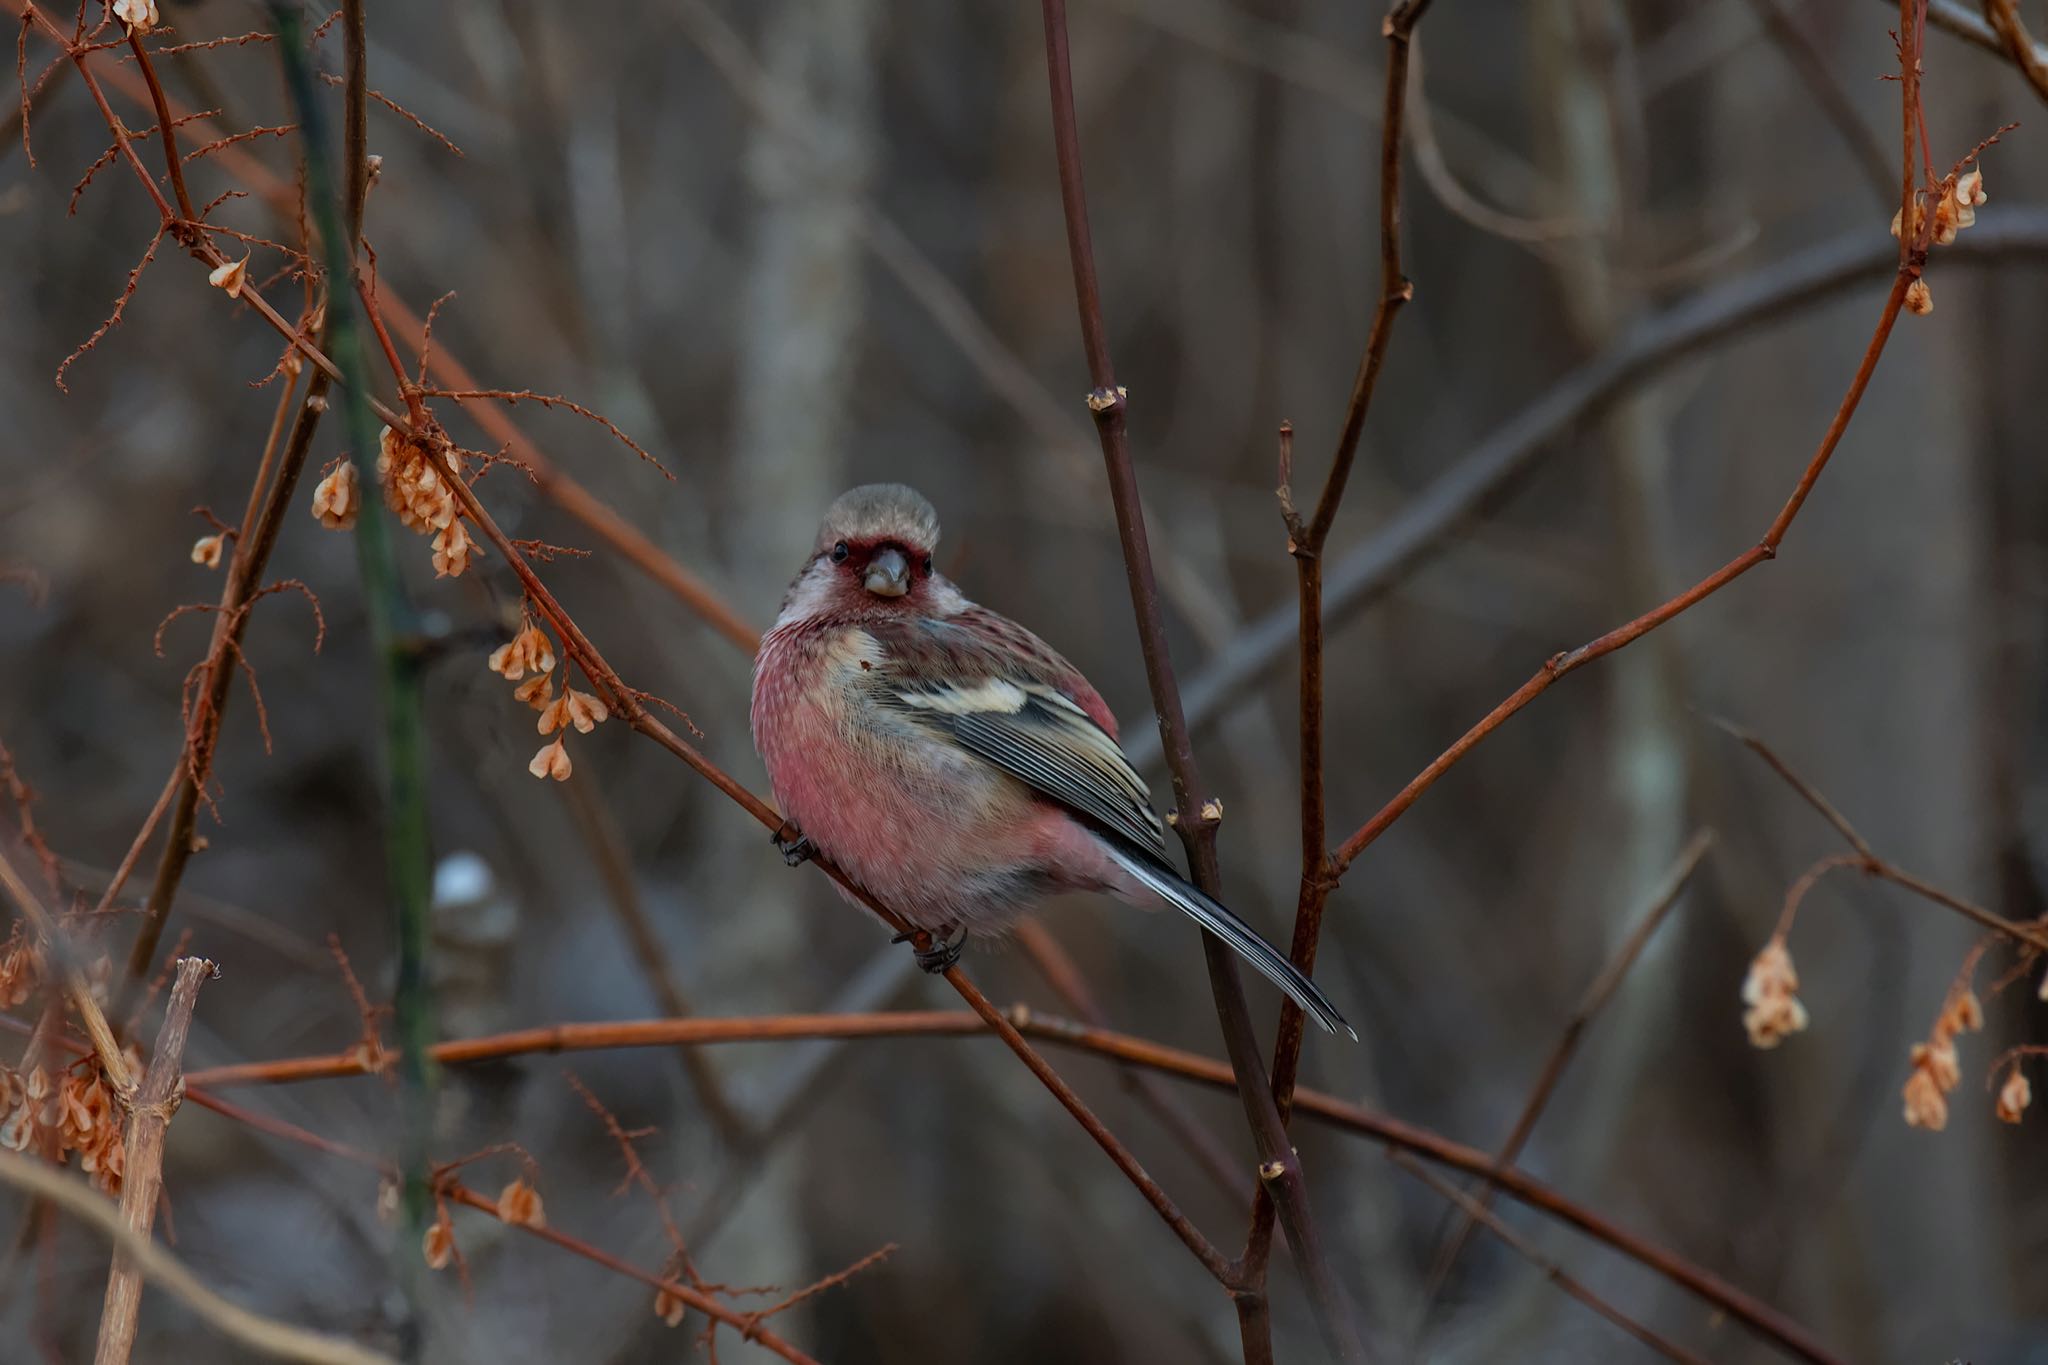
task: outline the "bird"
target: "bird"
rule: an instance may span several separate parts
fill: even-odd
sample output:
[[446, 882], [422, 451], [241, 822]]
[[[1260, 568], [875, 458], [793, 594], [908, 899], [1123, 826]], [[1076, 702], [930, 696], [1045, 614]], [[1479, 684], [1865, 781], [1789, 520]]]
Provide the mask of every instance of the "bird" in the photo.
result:
[[1136, 905], [1171, 904], [1240, 955], [1327, 1030], [1357, 1036], [1321, 989], [1243, 920], [1174, 870], [1148, 787], [1119, 746], [1115, 719], [1099, 693], [1073, 665], [1025, 627], [968, 599], [932, 562], [941, 527], [933, 504], [904, 484], [857, 486], [834, 500], [756, 655], [750, 711], [753, 738], [787, 822], [774, 839], [792, 866], [820, 853], [861, 889], [940, 941], [919, 958], [928, 972], [950, 968], [971, 936], [999, 937], [1051, 893], [1096, 891]]

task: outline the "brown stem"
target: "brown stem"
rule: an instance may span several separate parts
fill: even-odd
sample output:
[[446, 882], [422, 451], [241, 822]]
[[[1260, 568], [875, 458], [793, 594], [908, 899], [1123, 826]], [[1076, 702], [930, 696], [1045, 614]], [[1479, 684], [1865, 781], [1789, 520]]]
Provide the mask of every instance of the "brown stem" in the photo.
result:
[[[179, 961], [162, 1026], [143, 1081], [134, 1098], [126, 1137], [120, 1206], [122, 1221], [139, 1239], [149, 1239], [162, 1187], [163, 1148], [168, 1125], [182, 1098], [184, 1084], [180, 1069], [200, 983], [218, 972], [212, 961], [188, 956]], [[136, 1334], [143, 1286], [141, 1271], [124, 1252], [117, 1250], [113, 1256], [100, 1323], [95, 1365], [124, 1365], [130, 1358]]]
[[[139, 33], [130, 31], [128, 42], [150, 94], [158, 122], [163, 151], [167, 162], [169, 178], [179, 211], [179, 222], [186, 225], [185, 232], [197, 232], [197, 216], [185, 184], [182, 166], [183, 159], [178, 148], [175, 129], [176, 124], [146, 48]], [[183, 241], [183, 235], [173, 223], [172, 229]]]
[[[1399, 202], [1403, 117], [1408, 105], [1408, 71], [1414, 31], [1429, 0], [1408, 0], [1391, 11], [1382, 25], [1387, 45], [1379, 167], [1380, 282], [1378, 296], [1341, 427], [1338, 444], [1311, 520], [1304, 524], [1291, 498], [1291, 428], [1281, 428], [1281, 506], [1297, 571], [1301, 868], [1290, 958], [1306, 975], [1313, 972], [1328, 898], [1338, 882], [1328, 855], [1324, 751], [1324, 645], [1322, 556], [1348, 482], [1399, 311], [1414, 293], [1402, 267]], [[1272, 1068], [1273, 1097], [1284, 1123], [1297, 1080], [1305, 1025], [1304, 1013], [1290, 999], [1281, 1007]], [[1255, 1195], [1244, 1258], [1248, 1277], [1262, 1284], [1270, 1252], [1275, 1211], [1263, 1184]]]
[[[1115, 381], [1092, 249], [1074, 100], [1064, 0], [1042, 0], [1054, 145], [1083, 346], [1092, 386], [1089, 404], [1101, 442], [1148, 681], [1172, 780], [1180, 832], [1196, 885], [1213, 896], [1220, 891], [1213, 803], [1205, 803], [1164, 630], [1163, 616], [1125, 424], [1126, 395]], [[1203, 944], [1221, 1029], [1258, 1155], [1261, 1186], [1276, 1204], [1326, 1347], [1342, 1362], [1363, 1361], [1365, 1350], [1348, 1300], [1327, 1259], [1309, 1205], [1305, 1180], [1266, 1077], [1236, 961], [1220, 940], [1204, 935]], [[1234, 1285], [1240, 1293], [1263, 1293], [1261, 1284]], [[1264, 1342], [1247, 1342], [1252, 1355], [1270, 1350]]]
[[324, 371], [313, 372], [271, 482], [252, 526], [247, 520], [236, 541], [214, 619], [213, 633], [174, 777], [177, 787], [168, 830], [145, 911], [126, 965], [129, 986], [149, 976], [178, 887], [195, 847], [196, 817], [204, 783], [209, 776], [235, 671], [232, 660], [252, 615], [247, 609], [259, 587], [327, 402], [329, 382]]

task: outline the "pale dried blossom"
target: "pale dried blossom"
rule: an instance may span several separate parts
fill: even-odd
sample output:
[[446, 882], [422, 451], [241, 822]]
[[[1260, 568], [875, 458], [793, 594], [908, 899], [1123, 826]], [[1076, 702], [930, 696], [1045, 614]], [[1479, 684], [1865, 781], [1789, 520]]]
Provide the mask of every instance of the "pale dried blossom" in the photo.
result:
[[545, 710], [550, 704], [552, 679], [549, 673], [540, 673], [515, 687], [513, 694], [515, 699], [537, 710]]
[[551, 778], [556, 781], [565, 781], [572, 775], [573, 766], [567, 753], [563, 737], [558, 735], [551, 743], [542, 747], [535, 755], [529, 765], [529, 771], [535, 778]]
[[1782, 937], [1774, 937], [1753, 961], [1742, 986], [1742, 999], [1747, 1008], [1743, 1015], [1743, 1024], [1753, 1046], [1763, 1049], [1773, 1048], [1790, 1035], [1805, 1029], [1810, 1021], [1807, 1010], [1797, 997], [1798, 977]]
[[1924, 279], [1914, 279], [1905, 291], [1904, 304], [1908, 311], [1920, 316], [1925, 316], [1931, 314], [1933, 307], [1930, 288]]
[[224, 537], [221, 532], [199, 538], [193, 545], [190, 552], [191, 562], [210, 569], [217, 568], [222, 556]]
[[432, 560], [437, 576], [450, 577], [460, 576], [474, 557], [482, 556], [481, 549], [469, 535], [463, 523], [458, 519], [436, 533], [432, 543]]
[[686, 1309], [685, 1301], [665, 1288], [657, 1290], [654, 1303], [654, 1312], [669, 1327], [679, 1326], [683, 1320]]
[[2022, 1121], [2023, 1112], [2031, 1103], [2031, 1084], [2015, 1063], [1999, 1093], [1995, 1112], [1998, 1119], [2009, 1124], [2017, 1124]]
[[395, 1179], [387, 1176], [380, 1179], [375, 1204], [376, 1215], [380, 1222], [387, 1224], [396, 1224], [401, 1202], [401, 1191], [399, 1182]]
[[33, 1138], [39, 1106], [30, 1100], [21, 1076], [0, 1065], [0, 1147], [16, 1152], [26, 1152]]
[[1980, 1030], [1984, 1021], [1982, 1006], [1972, 990], [1960, 986], [1950, 992], [1926, 1042], [1914, 1045], [1909, 1054], [1912, 1071], [1902, 1091], [1906, 1123], [1939, 1132], [1945, 1126], [1948, 1114], [1947, 1095], [1961, 1083], [1961, 1068], [1954, 1037], [1959, 1033]]
[[545, 1226], [545, 1216], [541, 1199], [534, 1187], [522, 1178], [509, 1183], [499, 1194], [496, 1206], [497, 1216], [506, 1223], [538, 1228]]
[[600, 699], [593, 695], [565, 686], [561, 695], [542, 709], [537, 726], [538, 732], [543, 736], [572, 725], [580, 733], [589, 733], [595, 726], [608, 718], [608, 709]]
[[1943, 1015], [1937, 1027], [1948, 1034], [1963, 1032], [1981, 1031], [1984, 1024], [1984, 1016], [1981, 1004], [1974, 992], [1966, 988], [1957, 992], [1946, 1002]]
[[249, 255], [240, 260], [225, 262], [209, 273], [208, 280], [210, 285], [220, 288], [232, 299], [238, 298], [245, 284]]
[[311, 512], [327, 529], [348, 529], [354, 526], [361, 506], [358, 471], [353, 461], [343, 461], [321, 479], [315, 489]]
[[488, 659], [488, 667], [509, 681], [517, 682], [529, 672], [546, 675], [555, 667], [555, 655], [546, 633], [529, 620], [512, 640], [492, 652]]
[[1934, 214], [1934, 242], [1943, 245], [1952, 243], [1960, 230], [1973, 226], [1976, 221], [1976, 208], [1989, 198], [1984, 190], [1981, 170], [1972, 167], [1945, 184]]
[[146, 33], [160, 23], [156, 0], [112, 0], [111, 15], [136, 33]]
[[454, 1257], [456, 1249], [452, 1223], [444, 1207], [438, 1211], [436, 1221], [429, 1226], [423, 1238], [422, 1247], [425, 1262], [430, 1269], [438, 1271], [445, 1268]]
[[1926, 1070], [1915, 1068], [1903, 1090], [1903, 1111], [1906, 1124], [1939, 1132], [1946, 1127], [1948, 1115], [1948, 1106], [1942, 1090]]
[[11, 1008], [25, 1002], [35, 990], [36, 982], [34, 954], [20, 923], [16, 922], [5, 943], [0, 945], [0, 1008]]
[[1961, 1075], [1958, 1055], [1952, 1038], [1938, 1033], [1932, 1042], [1913, 1045], [1909, 1055], [1911, 1065], [1928, 1075], [1944, 1094], [1951, 1091], [1960, 1083]]

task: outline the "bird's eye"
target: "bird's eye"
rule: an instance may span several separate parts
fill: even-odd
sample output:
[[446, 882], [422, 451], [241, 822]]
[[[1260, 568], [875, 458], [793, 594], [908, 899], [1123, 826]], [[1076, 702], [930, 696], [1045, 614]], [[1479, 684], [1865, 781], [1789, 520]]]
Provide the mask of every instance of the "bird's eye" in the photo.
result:
[[837, 542], [831, 552], [831, 558], [834, 563], [839, 563], [846, 560], [850, 552], [849, 547], [845, 541]]
[[922, 570], [926, 575], [930, 575], [933, 571], [933, 561], [931, 556], [927, 555], [924, 559], [922, 565]]

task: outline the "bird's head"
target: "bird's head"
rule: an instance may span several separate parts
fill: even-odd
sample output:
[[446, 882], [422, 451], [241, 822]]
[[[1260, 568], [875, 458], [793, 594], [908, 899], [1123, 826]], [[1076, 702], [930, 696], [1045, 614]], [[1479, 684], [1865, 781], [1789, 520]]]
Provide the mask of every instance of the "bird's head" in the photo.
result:
[[857, 486], [832, 502], [821, 523], [811, 558], [793, 586], [789, 606], [810, 615], [826, 609], [864, 614], [879, 610], [930, 610], [934, 577], [932, 551], [939, 538], [938, 516], [929, 502], [913, 489], [898, 483]]

